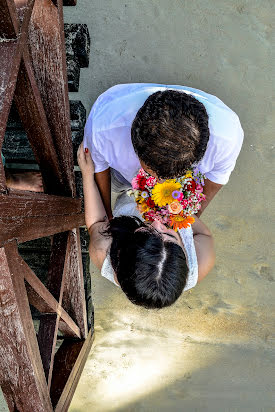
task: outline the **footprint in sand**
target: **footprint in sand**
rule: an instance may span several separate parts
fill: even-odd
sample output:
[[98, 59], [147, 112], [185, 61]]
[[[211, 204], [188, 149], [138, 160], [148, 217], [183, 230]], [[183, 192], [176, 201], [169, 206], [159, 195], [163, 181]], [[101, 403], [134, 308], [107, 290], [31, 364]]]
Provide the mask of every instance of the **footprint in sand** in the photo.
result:
[[214, 222], [217, 228], [221, 230], [227, 230], [231, 228], [232, 224], [232, 223], [229, 217], [221, 215], [216, 218]]
[[259, 277], [270, 282], [274, 282], [274, 278], [271, 272], [271, 269], [269, 265], [265, 263], [257, 263], [253, 265], [253, 273], [257, 275], [257, 277]]

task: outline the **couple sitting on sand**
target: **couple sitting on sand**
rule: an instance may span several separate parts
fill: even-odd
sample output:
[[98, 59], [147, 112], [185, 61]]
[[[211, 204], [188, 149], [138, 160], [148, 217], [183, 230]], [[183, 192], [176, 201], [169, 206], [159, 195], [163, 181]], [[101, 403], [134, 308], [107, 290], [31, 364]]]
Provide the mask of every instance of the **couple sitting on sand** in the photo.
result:
[[[112, 87], [100, 96], [94, 104], [86, 124], [83, 144], [78, 149], [78, 160], [83, 179], [86, 224], [90, 235], [90, 255], [92, 260], [106, 278], [118, 285], [133, 303], [149, 308], [161, 308], [173, 304], [183, 291], [193, 287], [208, 274], [214, 264], [214, 254], [213, 239], [209, 230], [199, 217], [203, 211], [223, 185], [227, 183], [241, 148], [243, 137], [243, 132], [237, 115], [219, 99], [202, 91], [182, 86], [169, 86], [153, 84], [126, 84]], [[206, 198], [197, 214], [191, 227], [181, 228], [176, 231], [155, 216], [150, 222], [144, 221], [144, 214], [133, 198], [126, 195], [139, 169], [158, 184], [175, 182], [194, 166], [206, 177], [203, 192]], [[119, 193], [114, 209], [111, 211], [111, 186], [113, 191]], [[174, 192], [176, 200], [179, 191]]]

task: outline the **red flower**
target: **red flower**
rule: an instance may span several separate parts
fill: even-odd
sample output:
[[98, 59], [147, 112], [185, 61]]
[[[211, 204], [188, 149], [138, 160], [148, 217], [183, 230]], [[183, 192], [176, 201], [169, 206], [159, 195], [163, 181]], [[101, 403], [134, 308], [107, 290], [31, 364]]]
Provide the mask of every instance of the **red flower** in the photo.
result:
[[143, 190], [145, 187], [146, 183], [146, 179], [145, 177], [141, 177], [138, 182], [140, 189], [141, 190]]
[[154, 202], [151, 198], [152, 197], [148, 197], [147, 202], [146, 200], [147, 205], [151, 208], [154, 208], [155, 207], [155, 203]]
[[196, 185], [195, 181], [193, 179], [187, 186], [186, 188], [187, 190], [193, 192], [191, 193], [195, 193]]

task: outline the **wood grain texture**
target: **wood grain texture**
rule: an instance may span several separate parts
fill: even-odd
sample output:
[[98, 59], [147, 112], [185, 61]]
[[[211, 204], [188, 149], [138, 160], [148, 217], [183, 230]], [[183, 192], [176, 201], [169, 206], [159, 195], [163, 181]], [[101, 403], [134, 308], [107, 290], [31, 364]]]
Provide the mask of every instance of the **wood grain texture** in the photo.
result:
[[41, 0], [35, 3], [31, 19], [29, 34], [29, 43], [34, 73], [43, 103], [61, 168], [63, 177], [63, 194], [75, 196], [75, 186], [73, 172], [73, 164], [71, 135], [69, 113], [69, 107], [65, 58], [64, 47], [64, 42], [62, 38], [63, 26], [60, 21], [60, 15], [61, 11], [53, 4], [51, 0]]
[[87, 318], [85, 298], [81, 252], [80, 235], [78, 229], [73, 229], [70, 233], [70, 243], [68, 243], [67, 258], [67, 267], [64, 267], [66, 274], [63, 296], [62, 306], [79, 327], [83, 338], [87, 337]]
[[43, 216], [50, 219], [52, 216], [81, 213], [81, 199], [75, 199], [58, 196], [52, 196], [44, 194], [31, 192], [22, 192], [12, 191], [8, 194], [0, 194], [0, 203], [1, 207], [0, 212], [0, 219], [10, 217], [14, 218], [19, 217], [24, 217]]
[[32, 412], [34, 409], [34, 404], [36, 412], [52, 412], [52, 408], [45, 377], [40, 357], [39, 350], [33, 325], [19, 259], [16, 243], [11, 241], [5, 248], [0, 248], [0, 282], [1, 286], [0, 303], [0, 357], [1, 361], [0, 376], [0, 384], [10, 410], [13, 411]]
[[0, 37], [4, 39], [13, 39], [15, 40], [17, 36], [18, 24], [16, 13], [16, 10], [14, 2], [10, 0], [1, 0], [0, 3], [0, 14], [1, 18], [0, 33]]
[[46, 193], [52, 193], [57, 194], [62, 193], [62, 185], [63, 181], [62, 174], [54, 144], [40, 95], [29, 59], [29, 54], [24, 52], [24, 62], [22, 62], [19, 70], [17, 83], [14, 98], [22, 123], [26, 132], [38, 165], [39, 164], [43, 179]]
[[73, 214], [69, 215], [64, 215], [61, 219], [61, 215], [57, 215], [46, 218], [42, 216], [40, 217], [34, 217], [0, 218], [0, 247], [10, 240], [15, 239], [20, 243], [36, 239], [42, 237], [49, 236], [84, 225], [84, 214]]
[[58, 302], [49, 291], [45, 286], [36, 276], [26, 263], [24, 262], [21, 267], [23, 268], [24, 277], [27, 283], [26, 286], [29, 302], [42, 313], [57, 313], [60, 317], [59, 328], [64, 335], [71, 337], [79, 338], [81, 337], [79, 328]]
[[46, 379], [48, 384], [48, 388], [50, 388], [51, 383], [53, 363], [54, 361], [55, 350], [57, 339], [58, 327], [59, 319], [59, 315], [51, 313], [53, 314], [46, 314], [40, 317], [39, 330], [38, 329], [37, 339], [40, 351], [41, 359], [43, 366]]
[[51, 391], [51, 397], [53, 405], [55, 408], [55, 412], [60, 412], [67, 411], [68, 409], [82, 372], [87, 358], [90, 352], [94, 338], [91, 329], [85, 341], [76, 342], [67, 340], [61, 345], [56, 354], [56, 356], [53, 373]]

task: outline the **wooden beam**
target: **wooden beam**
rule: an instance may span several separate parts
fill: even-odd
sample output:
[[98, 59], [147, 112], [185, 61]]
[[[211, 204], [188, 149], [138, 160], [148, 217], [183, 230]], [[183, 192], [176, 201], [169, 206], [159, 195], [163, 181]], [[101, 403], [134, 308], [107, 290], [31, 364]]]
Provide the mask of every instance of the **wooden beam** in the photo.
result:
[[67, 252], [68, 256], [67, 263], [67, 269], [65, 266], [66, 274], [63, 296], [62, 306], [77, 324], [79, 327], [81, 332], [82, 338], [86, 337], [88, 332], [87, 327], [87, 318], [84, 287], [82, 261], [79, 229], [73, 229], [70, 233], [70, 243], [68, 243], [69, 248]]
[[59, 10], [50, 0], [41, 0], [35, 2], [31, 20], [29, 35], [29, 43], [34, 73], [43, 103], [61, 168], [64, 180], [64, 193], [75, 195], [75, 187], [73, 171], [72, 143], [71, 138], [69, 106], [64, 45], [61, 34], [63, 31], [63, 27], [60, 21]]
[[17, 40], [6, 40], [0, 42], [0, 69], [1, 77], [0, 100], [0, 109], [1, 107], [0, 116], [0, 150], [1, 150], [4, 138], [8, 116], [15, 88], [19, 66], [21, 58], [21, 54], [22, 50]]
[[55, 412], [63, 412], [68, 410], [69, 406], [78, 383], [86, 361], [91, 349], [94, 339], [94, 335], [91, 329], [85, 341], [77, 342], [66, 340], [64, 341], [56, 353], [51, 388], [51, 397], [52, 403], [55, 408]]
[[10, 39], [16, 39], [17, 37], [18, 22], [17, 19], [15, 6], [13, 1], [11, 0], [1, 0], [0, 3], [0, 12], [1, 18], [0, 33], [0, 37], [1, 37], [7, 40]]
[[25, 217], [42, 216], [49, 219], [53, 216], [71, 214], [76, 214], [81, 213], [81, 199], [74, 199], [66, 197], [48, 195], [40, 193], [28, 192], [19, 192], [15, 190], [7, 194], [0, 194], [0, 202], [1, 206], [0, 213], [0, 218], [6, 218], [10, 217], [14, 218], [19, 217]]
[[35, 405], [35, 412], [52, 412], [52, 408], [35, 333], [32, 320], [27, 296], [24, 284], [19, 257], [17, 250], [16, 242], [11, 242], [4, 247], [0, 249], [0, 279], [1, 283], [0, 306], [0, 384], [9, 408], [12, 411], [22, 411], [30, 412], [34, 410]]
[[81, 337], [79, 328], [59, 303], [48, 290], [44, 284], [38, 279], [34, 273], [24, 261], [22, 263], [21, 261], [24, 277], [27, 283], [26, 288], [30, 304], [34, 306], [40, 313], [57, 313], [60, 317], [60, 323], [59, 328], [64, 335], [67, 336], [80, 338]]
[[58, 330], [59, 316], [55, 313], [56, 314], [46, 314], [41, 316], [40, 320], [39, 329], [37, 337], [42, 362], [45, 374], [46, 379], [48, 384], [48, 388], [50, 387], [51, 381], [54, 358], [57, 339]]
[[11, 217], [7, 218], [0, 218], [0, 247], [4, 245], [5, 242], [15, 239], [20, 243], [39, 238], [49, 236], [84, 225], [84, 213], [79, 214], [64, 215], [61, 219], [61, 215], [46, 217], [48, 216], [34, 217], [19, 217], [15, 219]]
[[28, 53], [24, 51], [24, 62], [22, 62], [19, 70], [17, 83], [15, 91], [14, 98], [21, 121], [26, 132], [34, 154], [38, 164], [39, 164], [45, 186], [46, 193], [64, 194], [62, 172], [58, 159], [51, 133], [48, 123], [38, 87], [35, 80]]
[[[55, 235], [53, 239], [47, 283], [48, 290], [55, 298], [61, 306], [64, 287], [64, 283], [67, 270], [66, 270], [68, 263], [68, 249], [70, 242], [69, 232], [66, 232]], [[48, 382], [48, 387], [50, 387], [51, 382], [54, 358], [57, 335], [58, 332], [59, 316], [55, 317], [55, 325], [53, 325], [53, 318], [42, 317], [40, 321], [41, 326], [39, 330], [38, 337], [39, 341], [44, 343], [41, 347], [41, 355]]]

